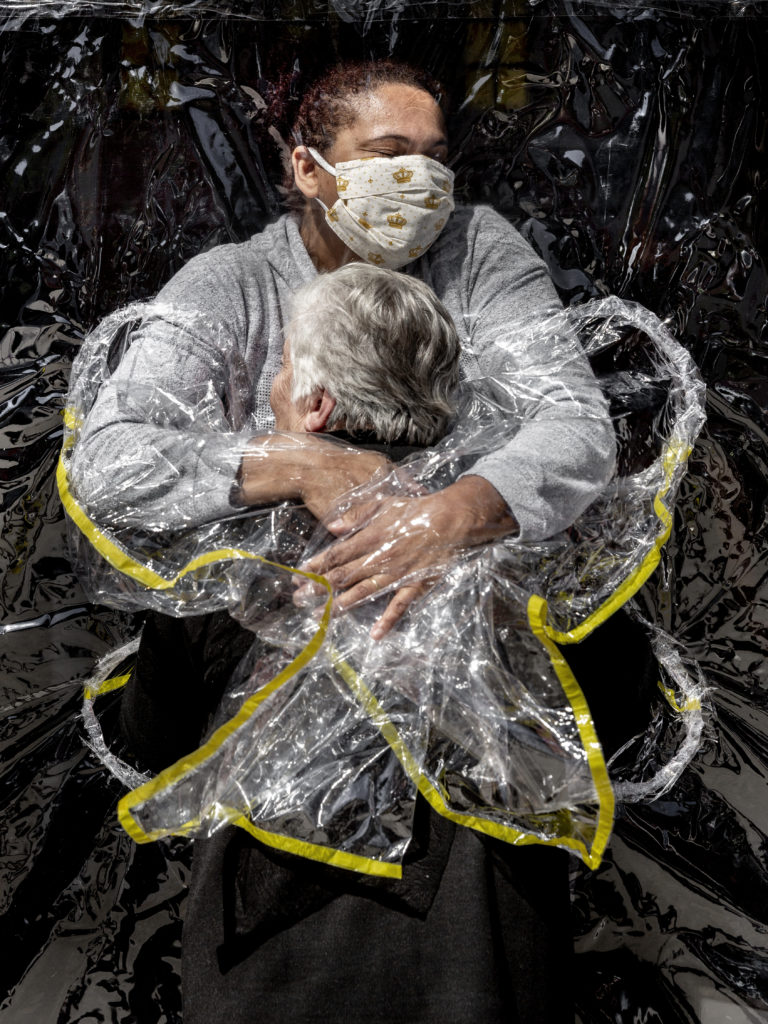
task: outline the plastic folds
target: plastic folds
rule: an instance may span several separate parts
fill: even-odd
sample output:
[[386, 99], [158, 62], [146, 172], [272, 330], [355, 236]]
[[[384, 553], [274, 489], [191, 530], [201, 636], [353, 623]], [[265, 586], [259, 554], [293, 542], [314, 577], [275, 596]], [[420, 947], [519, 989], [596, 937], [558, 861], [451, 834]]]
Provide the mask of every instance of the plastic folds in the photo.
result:
[[[297, 566], [331, 539], [304, 508], [293, 504], [243, 510], [204, 523], [184, 513], [177, 494], [172, 507], [153, 497], [157, 473], [166, 473], [172, 449], [213, 440], [220, 461], [209, 471], [213, 487], [221, 465], [233, 480], [246, 443], [243, 432], [232, 433], [222, 412], [243, 402], [243, 382], [230, 373], [227, 394], [181, 394], [112, 376], [146, 323], [169, 310], [135, 306], [111, 317], [87, 339], [74, 367], [59, 481], [81, 573], [95, 599], [124, 608], [148, 608], [177, 616], [227, 609], [254, 634], [251, 649], [232, 675], [204, 745], [123, 798], [120, 820], [137, 840], [215, 830], [225, 820], [239, 823], [270, 844], [369, 873], [399, 875], [417, 790], [440, 814], [513, 843], [537, 841], [568, 846], [596, 865], [610, 834], [614, 800], [602, 752], [582, 690], [556, 646], [578, 642], [626, 602], [654, 570], [671, 526], [671, 506], [702, 419], [703, 387], [691, 359], [651, 312], [611, 297], [515, 326], [517, 341], [576, 334], [597, 371], [619, 442], [617, 469], [607, 486], [570, 528], [544, 541], [505, 540], [466, 550], [388, 638], [373, 642], [369, 629], [383, 598], [378, 595], [344, 615], [331, 615], [331, 587], [319, 577], [319, 606], [299, 607], [292, 601]], [[553, 364], [522, 375], [511, 365], [494, 377], [463, 381], [457, 421], [442, 442], [406, 457], [383, 479], [349, 494], [348, 507], [377, 496], [422, 493], [443, 487], [502, 446], [521, 428], [521, 410], [547, 403], [563, 367]], [[694, 750], [700, 727], [700, 684], [687, 677], [657, 634], [656, 650], [675, 728], [655, 719], [644, 762], [613, 772], [626, 797], [657, 794], [673, 782]], [[106, 490], [88, 486], [89, 504], [78, 492], [89, 471], [79, 452], [106, 405], [143, 422], [152, 443], [114, 472], [124, 483], [110, 504]], [[89, 683], [89, 701], [114, 682]], [[293, 435], [271, 435], [271, 444], [296, 444]], [[204, 343], [215, 346], [216, 331], [207, 330]], [[200, 323], [181, 325], [202, 337]], [[495, 365], [505, 367], [502, 345]]]

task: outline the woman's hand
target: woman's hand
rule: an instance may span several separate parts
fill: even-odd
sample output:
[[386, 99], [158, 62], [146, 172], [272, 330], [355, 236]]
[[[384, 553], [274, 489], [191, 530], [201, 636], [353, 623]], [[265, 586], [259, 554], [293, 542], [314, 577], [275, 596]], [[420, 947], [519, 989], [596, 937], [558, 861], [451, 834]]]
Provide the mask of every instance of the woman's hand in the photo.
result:
[[[430, 589], [445, 567], [453, 563], [462, 550], [474, 545], [516, 532], [517, 525], [504, 501], [492, 485], [480, 477], [467, 476], [440, 492], [418, 497], [386, 497], [360, 504], [326, 525], [331, 532], [342, 538], [304, 564], [303, 569], [325, 575], [339, 594], [334, 603], [336, 611], [342, 611], [401, 581], [382, 616], [376, 622], [370, 635], [379, 640], [393, 627], [412, 602]], [[314, 586], [308, 583], [297, 589], [295, 600], [301, 604]]]
[[253, 439], [247, 448], [240, 467], [236, 500], [239, 505], [260, 506], [287, 500], [301, 500], [321, 522], [332, 517], [340, 498], [352, 489], [369, 483], [377, 477], [384, 478], [393, 466], [382, 454], [332, 442], [313, 434], [274, 433]]
[[323, 522], [333, 519], [341, 498], [346, 497], [353, 489], [385, 479], [393, 468], [393, 464], [383, 455], [376, 452], [325, 444], [323, 448], [330, 448], [331, 452], [323, 451], [320, 456], [316, 470], [305, 474], [301, 482], [300, 499], [317, 519]]

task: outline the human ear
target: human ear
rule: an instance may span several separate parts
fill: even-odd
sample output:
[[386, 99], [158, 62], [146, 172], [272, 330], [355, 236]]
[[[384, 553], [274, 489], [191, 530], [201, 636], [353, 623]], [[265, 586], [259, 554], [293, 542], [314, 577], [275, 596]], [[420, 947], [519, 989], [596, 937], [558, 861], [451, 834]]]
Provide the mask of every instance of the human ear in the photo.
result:
[[299, 146], [292, 151], [291, 160], [295, 184], [306, 198], [314, 198], [318, 196], [319, 188], [318, 166], [306, 146]]
[[314, 394], [311, 399], [310, 410], [305, 414], [304, 423], [304, 429], [308, 432], [323, 432], [336, 404], [336, 399], [323, 389]]

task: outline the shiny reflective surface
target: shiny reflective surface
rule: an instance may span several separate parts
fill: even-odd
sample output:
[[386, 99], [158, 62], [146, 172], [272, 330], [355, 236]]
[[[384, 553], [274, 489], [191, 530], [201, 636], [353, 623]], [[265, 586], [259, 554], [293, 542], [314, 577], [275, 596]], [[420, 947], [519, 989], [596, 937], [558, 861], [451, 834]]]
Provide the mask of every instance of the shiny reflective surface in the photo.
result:
[[[455, 171], [467, 197], [490, 201], [516, 222], [544, 254], [565, 299], [575, 301], [612, 291], [637, 300], [667, 319], [697, 361], [709, 386], [708, 423], [691, 459], [663, 569], [639, 595], [642, 611], [676, 637], [707, 674], [715, 713], [693, 767], [656, 804], [627, 808], [602, 869], [576, 878], [580, 1016], [586, 1023], [763, 1021], [768, 1013], [766, 744], [767, 718], [766, 373], [765, 21], [759, 4], [661, 4], [607, 11], [604, 5], [451, 4], [450, 18], [419, 25], [427, 5], [343, 3], [307, 9], [277, 3], [258, 19], [127, 22], [115, 17], [34, 18], [45, 6], [5, 3], [0, 101], [4, 184], [0, 217], [4, 335], [0, 344], [2, 399], [3, 560], [0, 689], [3, 830], [0, 893], [5, 928], [2, 1020], [9, 1021], [180, 1021], [176, 971], [186, 851], [134, 848], [113, 822], [117, 792], [81, 742], [77, 688], [97, 657], [131, 635], [131, 623], [114, 612], [88, 606], [71, 572], [53, 478], [69, 364], [85, 330], [118, 305], [150, 294], [199, 248], [257, 231], [276, 211], [277, 154], [262, 113], [271, 83], [296, 61], [310, 71], [324, 52], [418, 58], [449, 80], [454, 99]], [[104, 14], [104, 4], [74, 8]]]
[[[218, 672], [216, 729], [197, 753], [202, 725], [170, 758], [168, 738], [195, 698], [191, 674], [168, 663], [152, 681], [129, 681], [122, 709], [145, 693], [139, 739], [128, 739], [137, 760], [152, 721], [166, 721], [166, 740], [150, 763], [169, 772], [146, 787], [133, 770], [117, 764], [92, 709], [128, 654], [123, 647], [85, 683], [87, 727], [92, 746], [115, 777], [134, 791], [120, 803], [119, 819], [133, 837], [214, 834], [226, 820], [305, 847], [308, 855], [366, 871], [399, 864], [411, 836], [418, 778], [446, 814], [472, 815], [481, 830], [512, 843], [533, 837], [579, 852], [595, 868], [610, 834], [614, 804], [596, 742], [536, 622], [547, 623], [550, 638], [563, 646], [589, 635], [600, 648], [600, 624], [635, 592], [655, 568], [688, 456], [704, 423], [704, 385], [690, 356], [650, 311], [612, 296], [551, 312], [514, 313], [494, 336], [490, 361], [479, 331], [463, 349], [493, 368], [463, 381], [456, 422], [446, 436], [345, 498], [343, 508], [363, 508], [373, 497], [442, 489], [490, 453], [509, 450], [542, 415], [564, 427], [572, 451], [585, 435], [609, 445], [608, 465], [575, 516], [575, 496], [569, 502], [570, 526], [541, 540], [526, 534], [465, 550], [390, 636], [375, 642], [369, 632], [388, 596], [318, 623], [330, 591], [296, 608], [290, 574], [328, 544], [329, 533], [296, 504], [248, 508], [233, 518], [227, 498], [246, 443], [259, 431], [254, 372], [229, 372], [239, 338], [210, 316], [199, 286], [191, 301], [136, 303], [107, 317], [86, 338], [72, 367], [59, 479], [78, 576], [94, 599], [116, 608], [182, 614], [216, 610], [249, 627], [238, 640], [249, 653]], [[646, 707], [617, 746], [640, 734], [609, 772], [620, 801], [647, 801], [668, 792], [700, 745], [705, 684], [685, 667], [672, 639], [656, 625], [649, 641], [657, 654], [653, 669], [673, 699], [659, 702], [648, 726]], [[313, 307], [313, 343], [333, 350], [351, 291], [341, 273], [319, 277]], [[248, 444], [248, 464], [269, 479], [271, 456], [296, 450], [297, 435], [276, 433], [266, 449]], [[180, 659], [190, 640], [173, 632], [137, 658], [157, 666], [169, 646]], [[598, 699], [616, 723], [631, 702], [614, 693]], [[597, 665], [573, 670], [592, 704]], [[254, 410], [237, 433], [220, 408]], [[195, 386], [188, 352], [211, 352]], [[469, 297], [467, 319], [480, 319], [489, 300]], [[217, 492], [222, 465], [224, 502], [205, 508], [205, 495]], [[369, 270], [368, 287], [383, 277], [391, 288], [392, 270]], [[401, 536], [419, 528], [409, 512], [397, 524]], [[394, 313], [380, 344], [397, 345]], [[655, 674], [642, 698], [647, 705], [658, 688]], [[156, 688], [163, 687], [166, 708], [151, 704]], [[327, 449], [331, 461], [344, 452], [339, 439]], [[369, 324], [363, 317], [355, 323], [355, 341]], [[585, 355], [594, 362], [600, 388], [588, 371]], [[367, 454], [352, 447], [353, 462]], [[621, 438], [614, 461], [612, 437]]]

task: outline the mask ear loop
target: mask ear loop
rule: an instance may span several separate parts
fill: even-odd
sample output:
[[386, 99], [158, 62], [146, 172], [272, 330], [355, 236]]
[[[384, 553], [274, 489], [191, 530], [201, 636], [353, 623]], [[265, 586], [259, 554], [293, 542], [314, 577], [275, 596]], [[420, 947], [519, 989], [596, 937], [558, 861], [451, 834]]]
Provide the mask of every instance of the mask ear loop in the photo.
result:
[[[336, 168], [328, 162], [312, 147], [303, 146], [307, 153], [314, 159], [316, 163], [336, 179]], [[327, 215], [331, 210], [318, 196], [314, 197], [316, 201]]]
[[314, 148], [307, 146], [304, 147], [313, 159], [325, 170], [335, 178], [337, 174], [336, 168], [324, 159]]

